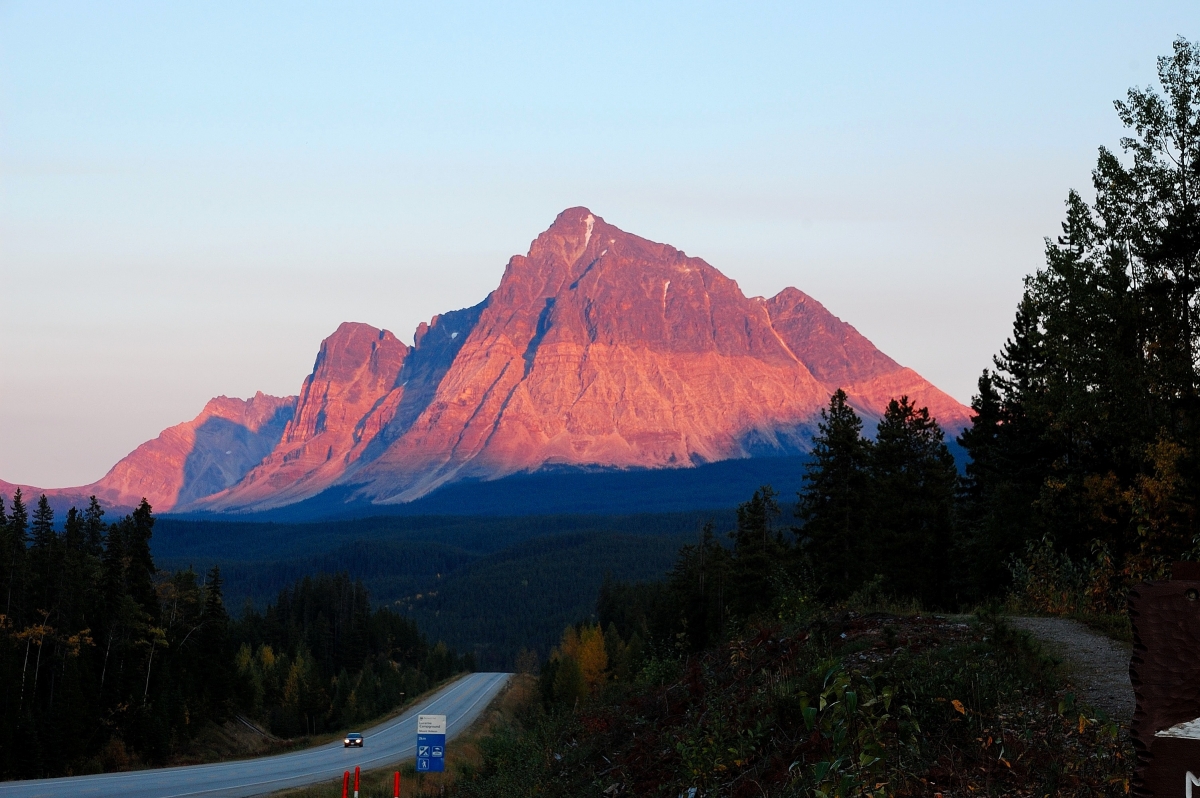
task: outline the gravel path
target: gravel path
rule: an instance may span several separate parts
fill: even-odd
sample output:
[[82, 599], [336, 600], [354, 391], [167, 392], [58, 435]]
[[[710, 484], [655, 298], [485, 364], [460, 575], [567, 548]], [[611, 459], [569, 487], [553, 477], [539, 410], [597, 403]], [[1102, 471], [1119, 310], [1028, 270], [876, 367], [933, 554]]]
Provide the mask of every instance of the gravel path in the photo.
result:
[[1062, 618], [1014, 617], [1009, 620], [1015, 627], [1025, 630], [1041, 641], [1049, 653], [1063, 660], [1083, 691], [1086, 702], [1107, 712], [1111, 717], [1126, 724], [1131, 720], [1134, 709], [1134, 698], [1129, 676], [1130, 649], [1074, 620]]

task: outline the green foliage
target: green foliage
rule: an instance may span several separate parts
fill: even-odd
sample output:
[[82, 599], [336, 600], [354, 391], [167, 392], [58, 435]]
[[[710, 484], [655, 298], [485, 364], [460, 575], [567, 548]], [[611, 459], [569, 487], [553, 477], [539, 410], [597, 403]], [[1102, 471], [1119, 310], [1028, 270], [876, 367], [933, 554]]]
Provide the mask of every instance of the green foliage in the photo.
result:
[[158, 764], [187, 749], [207, 725], [224, 722], [239, 710], [260, 718], [283, 736], [309, 733], [374, 718], [472, 663], [441, 644], [430, 647], [413, 622], [387, 610], [372, 609], [366, 589], [343, 575], [306, 580], [285, 590], [265, 614], [251, 613], [234, 623], [225, 608], [223, 571], [214, 565], [203, 578], [189, 568], [170, 573], [157, 570], [149, 549], [156, 521], [146, 501], [132, 513], [108, 525], [94, 496], [85, 512], [69, 509], [60, 532], [46, 497], [39, 498], [31, 524], [19, 490], [8, 509], [0, 499], [0, 600], [0, 777], [38, 777]]
[[346, 572], [369, 590], [373, 601], [414, 619], [429, 636], [474, 655], [481, 668], [511, 670], [521, 649], [535, 650], [543, 659], [565, 626], [589, 615], [607, 573], [620, 580], [655, 579], [670, 570], [679, 546], [696, 538], [696, 530], [710, 519], [722, 533], [735, 525], [734, 512], [688, 513], [637, 516], [521, 518], [450, 517], [434, 518], [387, 517], [300, 524], [271, 524], [159, 519], [155, 537], [155, 560], [172, 568], [220, 566], [227, 607], [240, 613], [248, 598], [259, 612], [285, 588], [309, 574]]
[[828, 409], [822, 409], [818, 432], [813, 441], [813, 457], [806, 474], [805, 484], [800, 493], [796, 514], [802, 523], [808, 556], [820, 577], [822, 594], [836, 598], [844, 597], [871, 575], [867, 537], [871, 491], [869, 471], [870, 441], [862, 436], [863, 422], [848, 404], [846, 393], [839, 388], [831, 397]]
[[529, 720], [522, 734], [505, 730], [486, 741], [484, 768], [454, 785], [450, 794], [477, 796], [685, 795], [694, 787], [699, 795], [836, 796], [927, 795], [934, 788], [947, 794], [1096, 796], [1125, 794], [1131, 761], [1111, 722], [1076, 703], [1050, 661], [1027, 639], [990, 616], [967, 623], [926, 617], [826, 613], [799, 627], [743, 630], [721, 645], [670, 661], [652, 659], [644, 668], [656, 674], [607, 689]]
[[359, 723], [391, 710], [407, 696], [415, 696], [457, 672], [474, 667], [468, 658], [460, 657], [442, 643], [430, 647], [414, 622], [386, 608], [372, 608], [366, 587], [343, 574], [306, 577], [282, 591], [262, 615], [251, 609], [230, 626], [230, 637], [237, 649], [235, 660], [242, 707], [268, 725], [276, 735], [286, 737], [318, 733]]
[[[1010, 338], [979, 383], [974, 426], [959, 439], [971, 456], [963, 510], [970, 566], [980, 596], [1001, 591], [1006, 577], [999, 565], [1043, 538], [1075, 561], [1087, 558], [1094, 546], [1103, 546], [1113, 563], [1110, 609], [1130, 583], [1162, 573], [1171, 561], [1191, 555], [1195, 540], [1200, 448], [1200, 332], [1196, 318], [1200, 295], [1200, 47], [1180, 38], [1157, 66], [1161, 90], [1134, 89], [1115, 107], [1130, 134], [1120, 142], [1125, 159], [1102, 147], [1092, 177], [1095, 199], [1090, 204], [1074, 190], [1068, 194], [1061, 237], [1046, 243], [1046, 266], [1027, 279]], [[1031, 549], [1029, 568], [1045, 570], [1047, 556]], [[1063, 579], [1072, 578], [1060, 562]]]
[[[4, 711], [0, 715], [0, 773], [9, 776], [40, 776], [162, 761], [176, 745], [186, 743], [204, 723], [221, 720], [230, 708], [229, 686], [220, 676], [227, 669], [220, 623], [196, 636], [207, 618], [223, 612], [218, 584], [201, 585], [190, 570], [168, 577], [157, 572], [148, 550], [155, 520], [145, 501], [132, 514], [106, 526], [102, 510], [94, 497], [83, 514], [71, 508], [59, 533], [46, 497], [40, 497], [33, 518], [31, 541], [26, 535], [27, 513], [19, 491], [13, 496], [11, 516], [0, 512], [5, 521], [2, 548], [8, 568], [3, 586], [6, 610], [0, 628], [0, 681]], [[48, 741], [30, 757], [28, 740]]]
[[826, 598], [845, 599], [872, 578], [881, 578], [892, 595], [934, 606], [957, 604], [950, 566], [956, 539], [955, 503], [959, 477], [941, 430], [925, 408], [916, 408], [906, 396], [890, 401], [873, 442], [861, 437], [862, 422], [847, 403], [845, 393], [839, 390], [831, 398], [814, 441], [814, 454], [795, 514], [804, 524], [798, 531], [804, 559], [816, 574], [819, 593]]

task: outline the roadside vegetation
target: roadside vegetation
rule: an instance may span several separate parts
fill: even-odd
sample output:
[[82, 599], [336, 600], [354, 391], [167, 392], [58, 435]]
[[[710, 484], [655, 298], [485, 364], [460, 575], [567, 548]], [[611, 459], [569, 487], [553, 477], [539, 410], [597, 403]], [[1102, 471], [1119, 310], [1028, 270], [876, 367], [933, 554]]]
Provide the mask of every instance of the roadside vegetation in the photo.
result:
[[156, 570], [149, 548], [155, 520], [148, 503], [114, 523], [107, 523], [95, 498], [83, 513], [70, 509], [60, 532], [45, 497], [40, 497], [31, 519], [19, 491], [7, 507], [0, 501], [0, 740], [0, 779], [94, 773], [284, 750], [303, 744], [303, 738], [341, 729], [384, 714], [438, 682], [474, 665], [442, 644], [430, 645], [413, 622], [385, 608], [373, 608], [366, 589], [342, 575], [309, 576], [283, 590], [262, 614], [250, 610], [234, 621], [225, 610], [219, 567], [201, 577], [190, 569], [169, 573]]
[[[525, 650], [515, 660], [538, 680], [492, 722], [446, 781], [421, 786], [463, 796], [808, 796], [1127, 795], [1132, 758], [1121, 722], [1079, 702], [1066, 674], [1003, 620], [1002, 611], [1073, 616], [1117, 639], [1129, 639], [1124, 597], [1138, 581], [1166, 577], [1174, 561], [1200, 558], [1200, 46], [1180, 38], [1159, 64], [1160, 89], [1134, 89], [1115, 107], [1128, 132], [1119, 154], [1100, 148], [1090, 200], [1070, 191], [1061, 235], [1046, 241], [1046, 267], [1027, 277], [1010, 338], [979, 379], [972, 426], [957, 438], [971, 458], [960, 476], [936, 420], [906, 396], [892, 399], [872, 435], [840, 389], [823, 412], [791, 524], [782, 523], [781, 496], [765, 485], [740, 507], [728, 536], [709, 523], [680, 551], [667, 577], [654, 581], [603, 580], [592, 616], [582, 610], [547, 657]], [[150, 556], [151, 508], [106, 525], [98, 505], [69, 513], [61, 533], [43, 496], [30, 520], [19, 492], [0, 516], [0, 775], [21, 777], [89, 772], [162, 762], [192, 746], [202, 731], [244, 712], [276, 736], [319, 734], [379, 714], [471, 662], [425, 640], [411, 620], [371, 605], [365, 588], [346, 577], [310, 577], [284, 589], [267, 609], [231, 621], [223, 605], [221, 571], [158, 573]], [[475, 573], [460, 595], [405, 596], [397, 607], [467, 620], [495, 580]], [[503, 659], [532, 626], [524, 616], [505, 621]], [[575, 560], [593, 585], [603, 576], [603, 562]], [[555, 585], [582, 581], [577, 572], [558, 570]], [[610, 550], [560, 540], [578, 554]], [[442, 550], [447, 562], [470, 559]]]
[[[541, 703], [485, 741], [483, 769], [453, 788], [461, 796], [809, 796], [1126, 795], [1134, 763], [1123, 723], [1079, 702], [1066, 674], [998, 614], [1007, 611], [1075, 617], [1119, 640], [1129, 640], [1124, 598], [1135, 583], [1168, 576], [1173, 561], [1200, 559], [1200, 170], [1200, 47], [1180, 38], [1158, 65], [1161, 90], [1133, 88], [1115, 110], [1128, 131], [1119, 155], [1102, 147], [1092, 177], [1093, 201], [1070, 191], [1061, 235], [1046, 241], [1046, 266], [1027, 278], [1010, 338], [980, 378], [972, 426], [957, 439], [971, 457], [960, 479], [936, 422], [904, 396], [892, 401], [872, 437], [841, 390], [824, 411], [791, 529], [781, 526], [777, 493], [765, 485], [738, 510], [736, 529], [723, 541], [710, 525], [661, 582], [604, 584], [594, 619], [570, 627], [540, 669]], [[978, 607], [968, 616], [936, 615]]]

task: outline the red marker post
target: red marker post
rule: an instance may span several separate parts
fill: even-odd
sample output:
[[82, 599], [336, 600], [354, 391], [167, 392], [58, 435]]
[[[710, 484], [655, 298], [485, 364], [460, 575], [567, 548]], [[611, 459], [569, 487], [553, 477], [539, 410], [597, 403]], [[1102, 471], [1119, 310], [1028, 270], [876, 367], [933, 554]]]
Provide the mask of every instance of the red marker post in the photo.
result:
[[350, 775], [348, 770], [344, 772], [343, 783], [342, 798], [348, 798], [348, 788]]
[[360, 767], [356, 766], [354, 774], [354, 798], [359, 798], [360, 774]]
[[394, 774], [394, 794], [393, 798], [400, 798], [400, 791], [401, 779], [400, 772], [396, 771]]

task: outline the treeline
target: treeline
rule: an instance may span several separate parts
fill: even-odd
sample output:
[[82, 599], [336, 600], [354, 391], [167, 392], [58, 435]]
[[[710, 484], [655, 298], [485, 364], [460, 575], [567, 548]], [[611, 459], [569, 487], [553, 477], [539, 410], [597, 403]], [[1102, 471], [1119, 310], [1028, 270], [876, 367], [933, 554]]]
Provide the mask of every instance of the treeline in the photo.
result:
[[767, 487], [740, 509], [731, 549], [711, 535], [683, 551], [667, 581], [650, 587], [610, 586], [600, 600], [600, 616], [638, 613], [660, 638], [669, 629], [701, 648], [731, 619], [761, 612], [794, 585], [817, 601], [837, 601], [864, 590], [933, 608], [956, 609], [1007, 597], [1045, 611], [1120, 612], [1130, 584], [1167, 575], [1173, 561], [1200, 558], [1197, 516], [1200, 509], [1200, 46], [1179, 39], [1157, 66], [1163, 93], [1135, 88], [1115, 108], [1130, 134], [1120, 142], [1126, 161], [1102, 147], [1093, 175], [1094, 201], [1069, 193], [1062, 236], [1046, 243], [1046, 267], [1027, 278], [1011, 336], [979, 381], [972, 426], [957, 439], [971, 457], [960, 479], [936, 421], [904, 397], [891, 401], [872, 438], [840, 389], [825, 408], [795, 512], [800, 524], [789, 530], [776, 528], [777, 496]]
[[223, 723], [239, 712], [259, 719], [281, 736], [318, 732], [374, 717], [472, 663], [439, 645], [430, 647], [413, 623], [385, 609], [371, 609], [366, 589], [342, 575], [306, 579], [282, 593], [263, 615], [250, 613], [238, 621], [231, 620], [224, 605], [219, 568], [202, 577], [189, 569], [168, 573], [157, 571], [149, 548], [155, 520], [145, 500], [133, 513], [109, 524], [94, 496], [84, 512], [71, 508], [60, 528], [44, 495], [30, 514], [19, 489], [9, 504], [0, 497], [0, 768], [0, 778], [26, 778], [118, 770], [141, 764], [159, 764], [184, 751], [207, 725]]
[[665, 579], [648, 583], [605, 582], [599, 594], [596, 611], [602, 628], [635, 649], [651, 653], [671, 649], [697, 652], [721, 641], [731, 629], [764, 612], [787, 611], [794, 602], [830, 603], [864, 591], [933, 608], [958, 607], [970, 587], [957, 578], [952, 565], [962, 541], [957, 522], [958, 475], [941, 430], [925, 408], [914, 408], [906, 396], [890, 402], [873, 441], [863, 436], [863, 423], [838, 390], [823, 413], [805, 481], [793, 510], [801, 525], [783, 526], [778, 493], [765, 485], [737, 509], [736, 527], [723, 542], [708, 524], [695, 544], [683, 546]]
[[230, 639], [238, 645], [235, 661], [239, 682], [239, 703], [250, 715], [262, 719], [279, 736], [314, 734], [351, 725], [377, 716], [456, 673], [475, 668], [470, 654], [460, 658], [443, 643], [430, 647], [414, 622], [384, 608], [372, 609], [367, 589], [344, 574], [305, 577], [293, 587], [284, 589], [262, 615], [250, 608], [231, 630]]
[[1005, 565], [1015, 553], [1027, 567], [1016, 571], [1020, 590], [1066, 610], [1120, 610], [1129, 584], [1166, 575], [1172, 560], [1197, 558], [1197, 505], [1200, 500], [1200, 88], [1200, 46], [1178, 38], [1170, 55], [1157, 61], [1162, 92], [1132, 88], [1115, 109], [1129, 134], [1119, 142], [1125, 158], [1102, 146], [1092, 176], [1094, 200], [1069, 192], [1061, 236], [1046, 242], [1046, 266], [1027, 278], [1011, 336], [979, 382], [974, 425], [961, 438], [972, 458], [960, 513], [981, 592], [1000, 591], [1011, 574]]

